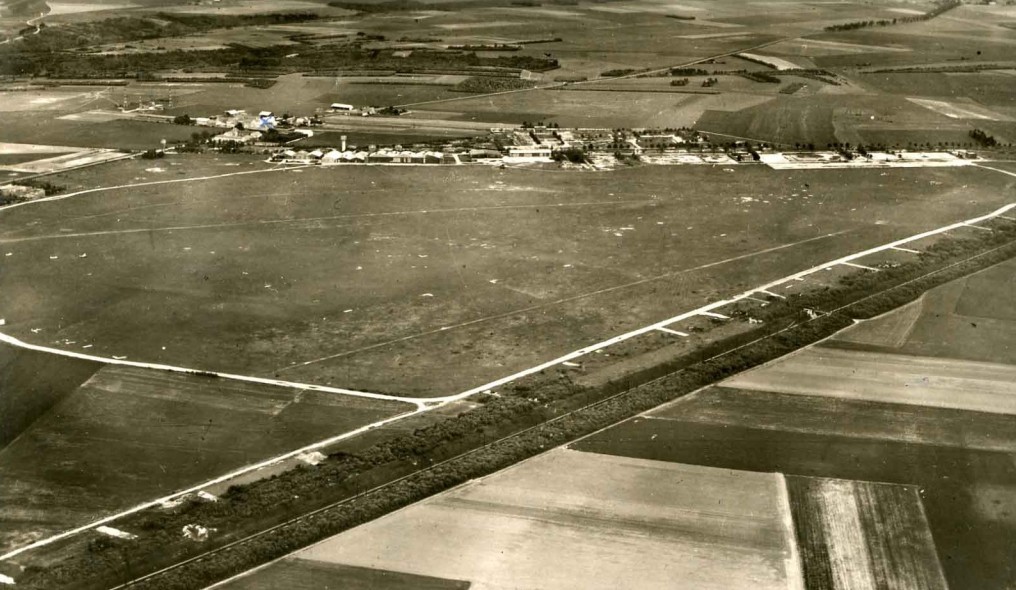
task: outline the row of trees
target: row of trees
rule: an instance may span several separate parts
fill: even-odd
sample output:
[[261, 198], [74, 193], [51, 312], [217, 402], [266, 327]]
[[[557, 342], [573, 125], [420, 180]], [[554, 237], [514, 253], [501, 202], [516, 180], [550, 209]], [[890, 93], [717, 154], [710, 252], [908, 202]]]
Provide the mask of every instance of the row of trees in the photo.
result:
[[889, 26], [923, 21], [931, 19], [945, 12], [962, 4], [962, 0], [945, 0], [935, 7], [935, 8], [924, 14], [905, 17], [899, 17], [888, 19], [856, 21], [847, 23], [832, 25], [825, 27], [825, 31], [847, 31], [878, 26]]

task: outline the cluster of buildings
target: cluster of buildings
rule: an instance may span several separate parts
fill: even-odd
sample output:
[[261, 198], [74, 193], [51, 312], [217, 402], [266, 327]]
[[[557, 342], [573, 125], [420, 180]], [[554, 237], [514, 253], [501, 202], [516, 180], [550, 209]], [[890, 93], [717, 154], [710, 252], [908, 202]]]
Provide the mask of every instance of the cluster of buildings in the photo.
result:
[[367, 150], [338, 150], [334, 149], [326, 151], [318, 149], [309, 151], [288, 149], [277, 152], [271, 156], [270, 160], [279, 163], [298, 163], [302, 164], [315, 163], [324, 165], [345, 164], [432, 164], [459, 164], [471, 161], [468, 155], [450, 152], [426, 151], [416, 151], [382, 148]]

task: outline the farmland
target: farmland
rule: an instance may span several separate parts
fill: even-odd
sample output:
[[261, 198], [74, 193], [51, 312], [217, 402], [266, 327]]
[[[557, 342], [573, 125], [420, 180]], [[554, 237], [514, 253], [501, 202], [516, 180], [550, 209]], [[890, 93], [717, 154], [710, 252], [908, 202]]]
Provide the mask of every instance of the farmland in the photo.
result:
[[473, 586], [498, 587], [507, 579], [519, 588], [615, 588], [628, 585], [636, 563], [640, 588], [670, 588], [676, 578], [697, 588], [785, 588], [794, 572], [790, 549], [792, 541], [782, 494], [783, 480], [776, 474], [755, 474], [620, 458], [558, 450], [317, 544], [274, 566], [227, 584], [226, 588], [261, 588], [263, 576], [271, 580], [273, 567], [291, 568], [315, 562], [471, 582]]
[[907, 590], [943, 590], [947, 587], [927, 524], [918, 491], [916, 487], [853, 481], [795, 477], [788, 477], [786, 481], [800, 550], [806, 587], [840, 589], [871, 587]]
[[[13, 336], [62, 348], [67, 340], [92, 345], [95, 353], [198, 368], [264, 375], [372, 391], [436, 395], [469, 388], [617, 333], [828, 259], [831, 252], [848, 252], [989, 209], [1002, 202], [1007, 177], [975, 169], [896, 171], [795, 172], [790, 190], [786, 173], [744, 167], [731, 174], [705, 167], [657, 167], [593, 175], [578, 172], [502, 171], [483, 168], [404, 169], [398, 176], [374, 167], [263, 173], [94, 193], [5, 211], [0, 220], [8, 268], [1, 280], [8, 297], [0, 307]], [[153, 181], [205, 174], [257, 168], [242, 158], [214, 161], [168, 158], [150, 173], [137, 162], [105, 166], [111, 178]], [[54, 183], [70, 188], [95, 186], [103, 173], [94, 169], [51, 177]], [[674, 189], [709, 182], [710, 192]]]
[[954, 361], [871, 352], [814, 347], [789, 356], [781, 362], [744, 373], [724, 382], [731, 387], [757, 390], [914, 404], [989, 412], [1012, 413], [1016, 410], [1016, 399], [1011, 386], [1016, 377], [1016, 367], [1010, 365]]
[[[1012, 331], [1016, 313], [1011, 296], [1013, 292], [1012, 277], [1016, 263], [1008, 262], [930, 291], [914, 304], [844, 331], [827, 344], [832, 347], [879, 351], [883, 353], [998, 363], [1009, 365], [1016, 364], [1016, 342]], [[986, 366], [972, 363], [971, 367]]]
[[[46, 407], [37, 409], [35, 420], [0, 451], [0, 507], [0, 550], [5, 551], [42, 536], [88, 523], [103, 515], [201, 483], [217, 475], [411, 409], [409, 405], [315, 392], [293, 390], [149, 370], [106, 366], [86, 377], [95, 368], [81, 361], [60, 361], [73, 366], [59, 370], [63, 381], [55, 385]], [[5, 405], [8, 391], [46, 394], [41, 383], [4, 390]], [[33, 367], [29, 359], [18, 359], [17, 372]], [[38, 362], [57, 357], [43, 356], [34, 366], [44, 369]], [[66, 390], [87, 378], [70, 392]]]
[[[952, 587], [1005, 588], [1014, 576], [1007, 548], [1014, 540], [1009, 514], [1016, 508], [1013, 501], [1016, 482], [1010, 452], [985, 451], [963, 448], [963, 441], [947, 433], [942, 441], [913, 443], [886, 437], [855, 436], [854, 432], [870, 421], [879, 423], [896, 414], [893, 405], [868, 402], [870, 408], [860, 416], [844, 411], [852, 408], [838, 405], [826, 406], [826, 432], [806, 426], [813, 419], [792, 410], [779, 413], [781, 422], [795, 424], [794, 429], [772, 429], [757, 424], [754, 413], [741, 414], [736, 424], [700, 420], [693, 408], [677, 417], [631, 420], [572, 446], [577, 449], [639, 458], [762, 472], [781, 472], [785, 474], [918, 485], [925, 490], [923, 497], [928, 521], [947, 580]], [[776, 411], [765, 393], [755, 392], [751, 406], [770, 412]], [[979, 413], [963, 413], [954, 420], [980, 424]], [[999, 427], [1009, 431], [1005, 445], [1012, 448], [1012, 426]]]
[[[1016, 475], [1012, 461], [1016, 448], [1016, 432], [1012, 424], [1011, 296], [1012, 260], [930, 290], [914, 303], [848, 328], [830, 339], [733, 378], [573, 445], [577, 449], [650, 459], [765, 472], [786, 472], [792, 495], [815, 488], [814, 482], [795, 486], [791, 475], [896, 483], [921, 487], [929, 528], [950, 587], [1006, 588], [1016, 577], [1005, 549], [1015, 541], [1011, 516], [1016, 510]], [[808, 582], [822, 588], [836, 568], [820, 549], [806, 549], [818, 533], [800, 528], [808, 523], [794, 512]], [[809, 552], [820, 556], [815, 569], [809, 572]], [[920, 527], [908, 526], [897, 529], [913, 535]], [[805, 505], [823, 494], [811, 491]], [[896, 545], [915, 547], [921, 543], [899, 541]], [[912, 506], [904, 519], [918, 518]], [[899, 561], [872, 558], [874, 564]]]

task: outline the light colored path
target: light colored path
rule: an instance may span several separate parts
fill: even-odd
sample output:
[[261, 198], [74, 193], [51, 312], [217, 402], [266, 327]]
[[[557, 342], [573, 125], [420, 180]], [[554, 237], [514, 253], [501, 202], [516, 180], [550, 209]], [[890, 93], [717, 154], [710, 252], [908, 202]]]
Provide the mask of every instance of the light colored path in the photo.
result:
[[208, 371], [162, 364], [149, 363], [97, 356], [27, 343], [7, 334], [0, 333], [0, 341], [20, 348], [72, 358], [91, 361], [105, 364], [125, 366], [177, 373], [204, 375], [210, 377], [268, 385], [301, 390], [309, 390], [382, 400], [404, 402], [422, 407], [429, 400], [422, 398], [394, 396], [318, 385], [299, 383], [258, 377]]

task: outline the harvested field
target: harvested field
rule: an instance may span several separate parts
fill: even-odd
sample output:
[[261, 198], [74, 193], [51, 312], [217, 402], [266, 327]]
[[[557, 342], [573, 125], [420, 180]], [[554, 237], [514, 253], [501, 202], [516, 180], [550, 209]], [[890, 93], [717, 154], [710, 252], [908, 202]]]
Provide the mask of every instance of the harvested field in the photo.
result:
[[[467, 581], [477, 587], [503, 587], [509, 579], [513, 588], [617, 588], [631, 585], [633, 571], [638, 571], [639, 588], [672, 588], [675, 578], [692, 588], [786, 588], [790, 580], [791, 533], [784, 518], [782, 478], [775, 474], [753, 474], [627, 459], [559, 450], [538, 457], [329, 539], [294, 555], [298, 559]], [[260, 571], [252, 573], [252, 582], [236, 588], [255, 588]]]
[[[475, 167], [317, 169], [248, 175], [95, 193], [0, 212], [2, 249], [12, 253], [0, 282], [8, 295], [0, 309], [12, 334], [25, 341], [73, 349], [91, 343], [93, 353], [204, 369], [273, 376], [365, 390], [433, 395], [462, 391], [589, 344], [847, 253], [983, 212], [1004, 201], [1010, 178], [978, 169], [866, 171], [778, 171], [740, 166], [733, 174], [698, 166], [637, 168], [610, 172], [499, 170]], [[251, 157], [222, 157], [217, 160], [173, 156], [152, 164], [127, 162], [50, 177], [50, 182], [73, 189], [136, 181], [148, 182], [262, 169]], [[711, 191], [681, 189], [706, 183]]]
[[107, 365], [72, 392], [56, 396], [49, 408], [0, 453], [0, 550], [5, 551], [50, 533], [85, 524], [105, 515], [183, 489], [229, 471], [411, 409], [408, 405], [318, 392], [296, 390], [196, 376]]
[[947, 586], [923, 510], [917, 487], [856, 481], [810, 478], [789, 476], [786, 480], [800, 553], [806, 588], [840, 590], [864, 588], [890, 588], [898, 590], [945, 590]]
[[811, 347], [795, 353], [773, 364], [745, 372], [723, 382], [726, 387], [806, 395], [910, 404], [1008, 414], [1016, 414], [1016, 392], [1012, 385], [1016, 380], [1016, 366], [932, 358], [823, 347]]

